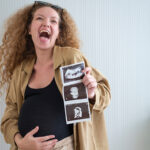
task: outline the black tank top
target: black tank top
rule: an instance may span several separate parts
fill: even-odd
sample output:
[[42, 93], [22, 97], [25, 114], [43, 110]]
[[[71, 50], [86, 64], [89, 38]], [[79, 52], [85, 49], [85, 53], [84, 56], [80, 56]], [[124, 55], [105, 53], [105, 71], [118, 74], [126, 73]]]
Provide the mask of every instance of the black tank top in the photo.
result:
[[19, 130], [21, 135], [24, 136], [30, 131], [37, 126], [39, 126], [39, 131], [33, 136], [37, 137], [49, 135], [55, 135], [56, 139], [61, 140], [64, 138], [73, 134], [73, 126], [72, 124], [68, 125], [66, 124], [65, 117], [64, 106], [62, 97], [59, 91], [55, 82], [54, 78], [51, 83], [46, 87], [38, 89], [33, 89], [28, 86], [27, 87], [25, 91], [25, 99], [20, 112], [18, 123]]

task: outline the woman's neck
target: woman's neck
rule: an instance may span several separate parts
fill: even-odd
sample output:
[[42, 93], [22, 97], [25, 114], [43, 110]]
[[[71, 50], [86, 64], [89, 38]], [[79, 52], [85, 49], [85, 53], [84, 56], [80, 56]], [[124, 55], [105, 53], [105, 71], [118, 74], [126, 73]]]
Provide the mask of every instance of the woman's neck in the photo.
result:
[[47, 65], [45, 66], [50, 65], [51, 65], [53, 61], [53, 48], [51, 51], [47, 51], [43, 50], [44, 51], [38, 50], [36, 51], [37, 59], [36, 58], [36, 63], [35, 64], [39, 66]]

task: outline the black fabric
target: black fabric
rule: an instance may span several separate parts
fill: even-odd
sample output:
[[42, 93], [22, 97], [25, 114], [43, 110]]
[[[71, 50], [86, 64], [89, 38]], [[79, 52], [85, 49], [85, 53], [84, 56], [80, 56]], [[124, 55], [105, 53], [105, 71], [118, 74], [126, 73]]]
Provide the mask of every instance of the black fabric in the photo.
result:
[[73, 134], [73, 125], [67, 125], [65, 120], [65, 116], [63, 100], [55, 82], [54, 78], [51, 83], [47, 87], [38, 89], [33, 89], [28, 86], [27, 87], [25, 91], [25, 100], [20, 112], [18, 124], [19, 130], [22, 136], [24, 136], [30, 131], [37, 126], [39, 126], [39, 131], [33, 136], [37, 137], [41, 136], [52, 135], [53, 133], [58, 140], [62, 140], [64, 138]]

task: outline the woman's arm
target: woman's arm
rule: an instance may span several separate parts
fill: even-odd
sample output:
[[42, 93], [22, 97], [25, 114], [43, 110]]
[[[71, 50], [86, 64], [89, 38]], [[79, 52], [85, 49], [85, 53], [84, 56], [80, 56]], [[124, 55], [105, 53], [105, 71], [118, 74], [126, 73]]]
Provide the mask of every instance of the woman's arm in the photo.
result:
[[89, 100], [92, 105], [91, 105], [93, 110], [98, 111], [96, 112], [100, 112], [102, 111], [107, 107], [110, 102], [111, 95], [110, 94], [110, 87], [108, 82], [106, 78], [97, 70], [93, 67], [92, 67], [88, 61], [84, 56], [80, 50], [74, 48], [68, 47], [67, 48], [61, 49], [61, 53], [64, 60], [64, 64], [63, 65], [73, 64], [78, 63], [82, 61], [84, 61], [85, 65], [85, 67], [87, 67], [91, 68], [90, 75], [96, 80], [97, 84], [95, 89], [94, 90], [95, 94], [93, 98], [91, 94], [91, 98], [89, 98]]
[[17, 98], [16, 93], [16, 77], [20, 76], [17, 74], [19, 70], [18, 66], [14, 71], [13, 76], [12, 74], [12, 78], [10, 82], [6, 97], [5, 102], [6, 102], [6, 106], [5, 111], [3, 117], [1, 121], [1, 130], [4, 136], [6, 142], [10, 144], [15, 144], [14, 141], [14, 137], [17, 132], [19, 132], [18, 127], [18, 112], [16, 98]]
[[19, 132], [18, 126], [19, 108], [18, 104], [20, 99], [20, 101], [22, 100], [17, 97], [20, 97], [22, 97], [17, 95], [21, 95], [20, 86], [19, 87], [20, 81], [20, 69], [18, 66], [14, 71], [12, 78], [10, 82], [9, 87], [7, 92], [6, 101], [6, 106], [5, 110], [1, 123], [1, 130], [4, 136], [6, 142], [12, 145], [16, 145], [21, 150], [37, 150], [48, 149], [50, 150], [56, 144], [57, 140], [58, 139], [49, 140], [52, 138], [54, 138], [54, 135], [49, 135], [41, 137], [36, 137], [32, 136], [39, 130], [39, 127], [37, 127], [32, 130], [23, 137], [21, 135]]
[[83, 56], [82, 57], [85, 63], [85, 67], [89, 67], [90, 69], [90, 76], [94, 77], [93, 78], [93, 80], [96, 80], [97, 84], [94, 83], [94, 90], [93, 88], [94, 93], [95, 93], [93, 98], [89, 99], [91, 103], [92, 105], [93, 103], [93, 110], [100, 111], [100, 112], [102, 111], [109, 105], [111, 96], [110, 91], [110, 87], [108, 82], [106, 78], [97, 70], [90, 65], [87, 59]]

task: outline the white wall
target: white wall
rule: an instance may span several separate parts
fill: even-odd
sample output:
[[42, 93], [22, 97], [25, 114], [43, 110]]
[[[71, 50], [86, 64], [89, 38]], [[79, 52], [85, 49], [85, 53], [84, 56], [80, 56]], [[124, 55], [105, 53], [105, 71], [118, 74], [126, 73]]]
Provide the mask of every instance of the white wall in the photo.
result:
[[[110, 106], [105, 111], [105, 115], [108, 134], [110, 150], [150, 150], [150, 87], [149, 89], [150, 81], [150, 59], [149, 61], [150, 53], [150, 0], [50, 0], [50, 2], [60, 5], [68, 10], [74, 18], [78, 26], [80, 32], [80, 36], [83, 42], [82, 50], [93, 66], [97, 68], [106, 76], [109, 81], [111, 86], [112, 100]], [[32, 0], [0, 0], [0, 33], [3, 30], [2, 25], [4, 20], [15, 11], [26, 4], [33, 2]], [[2, 136], [0, 132], [0, 150], [7, 150], [9, 146], [5, 144]], [[1, 118], [5, 107], [4, 102], [0, 102], [0, 120]], [[0, 34], [0, 42], [2, 38]]]

